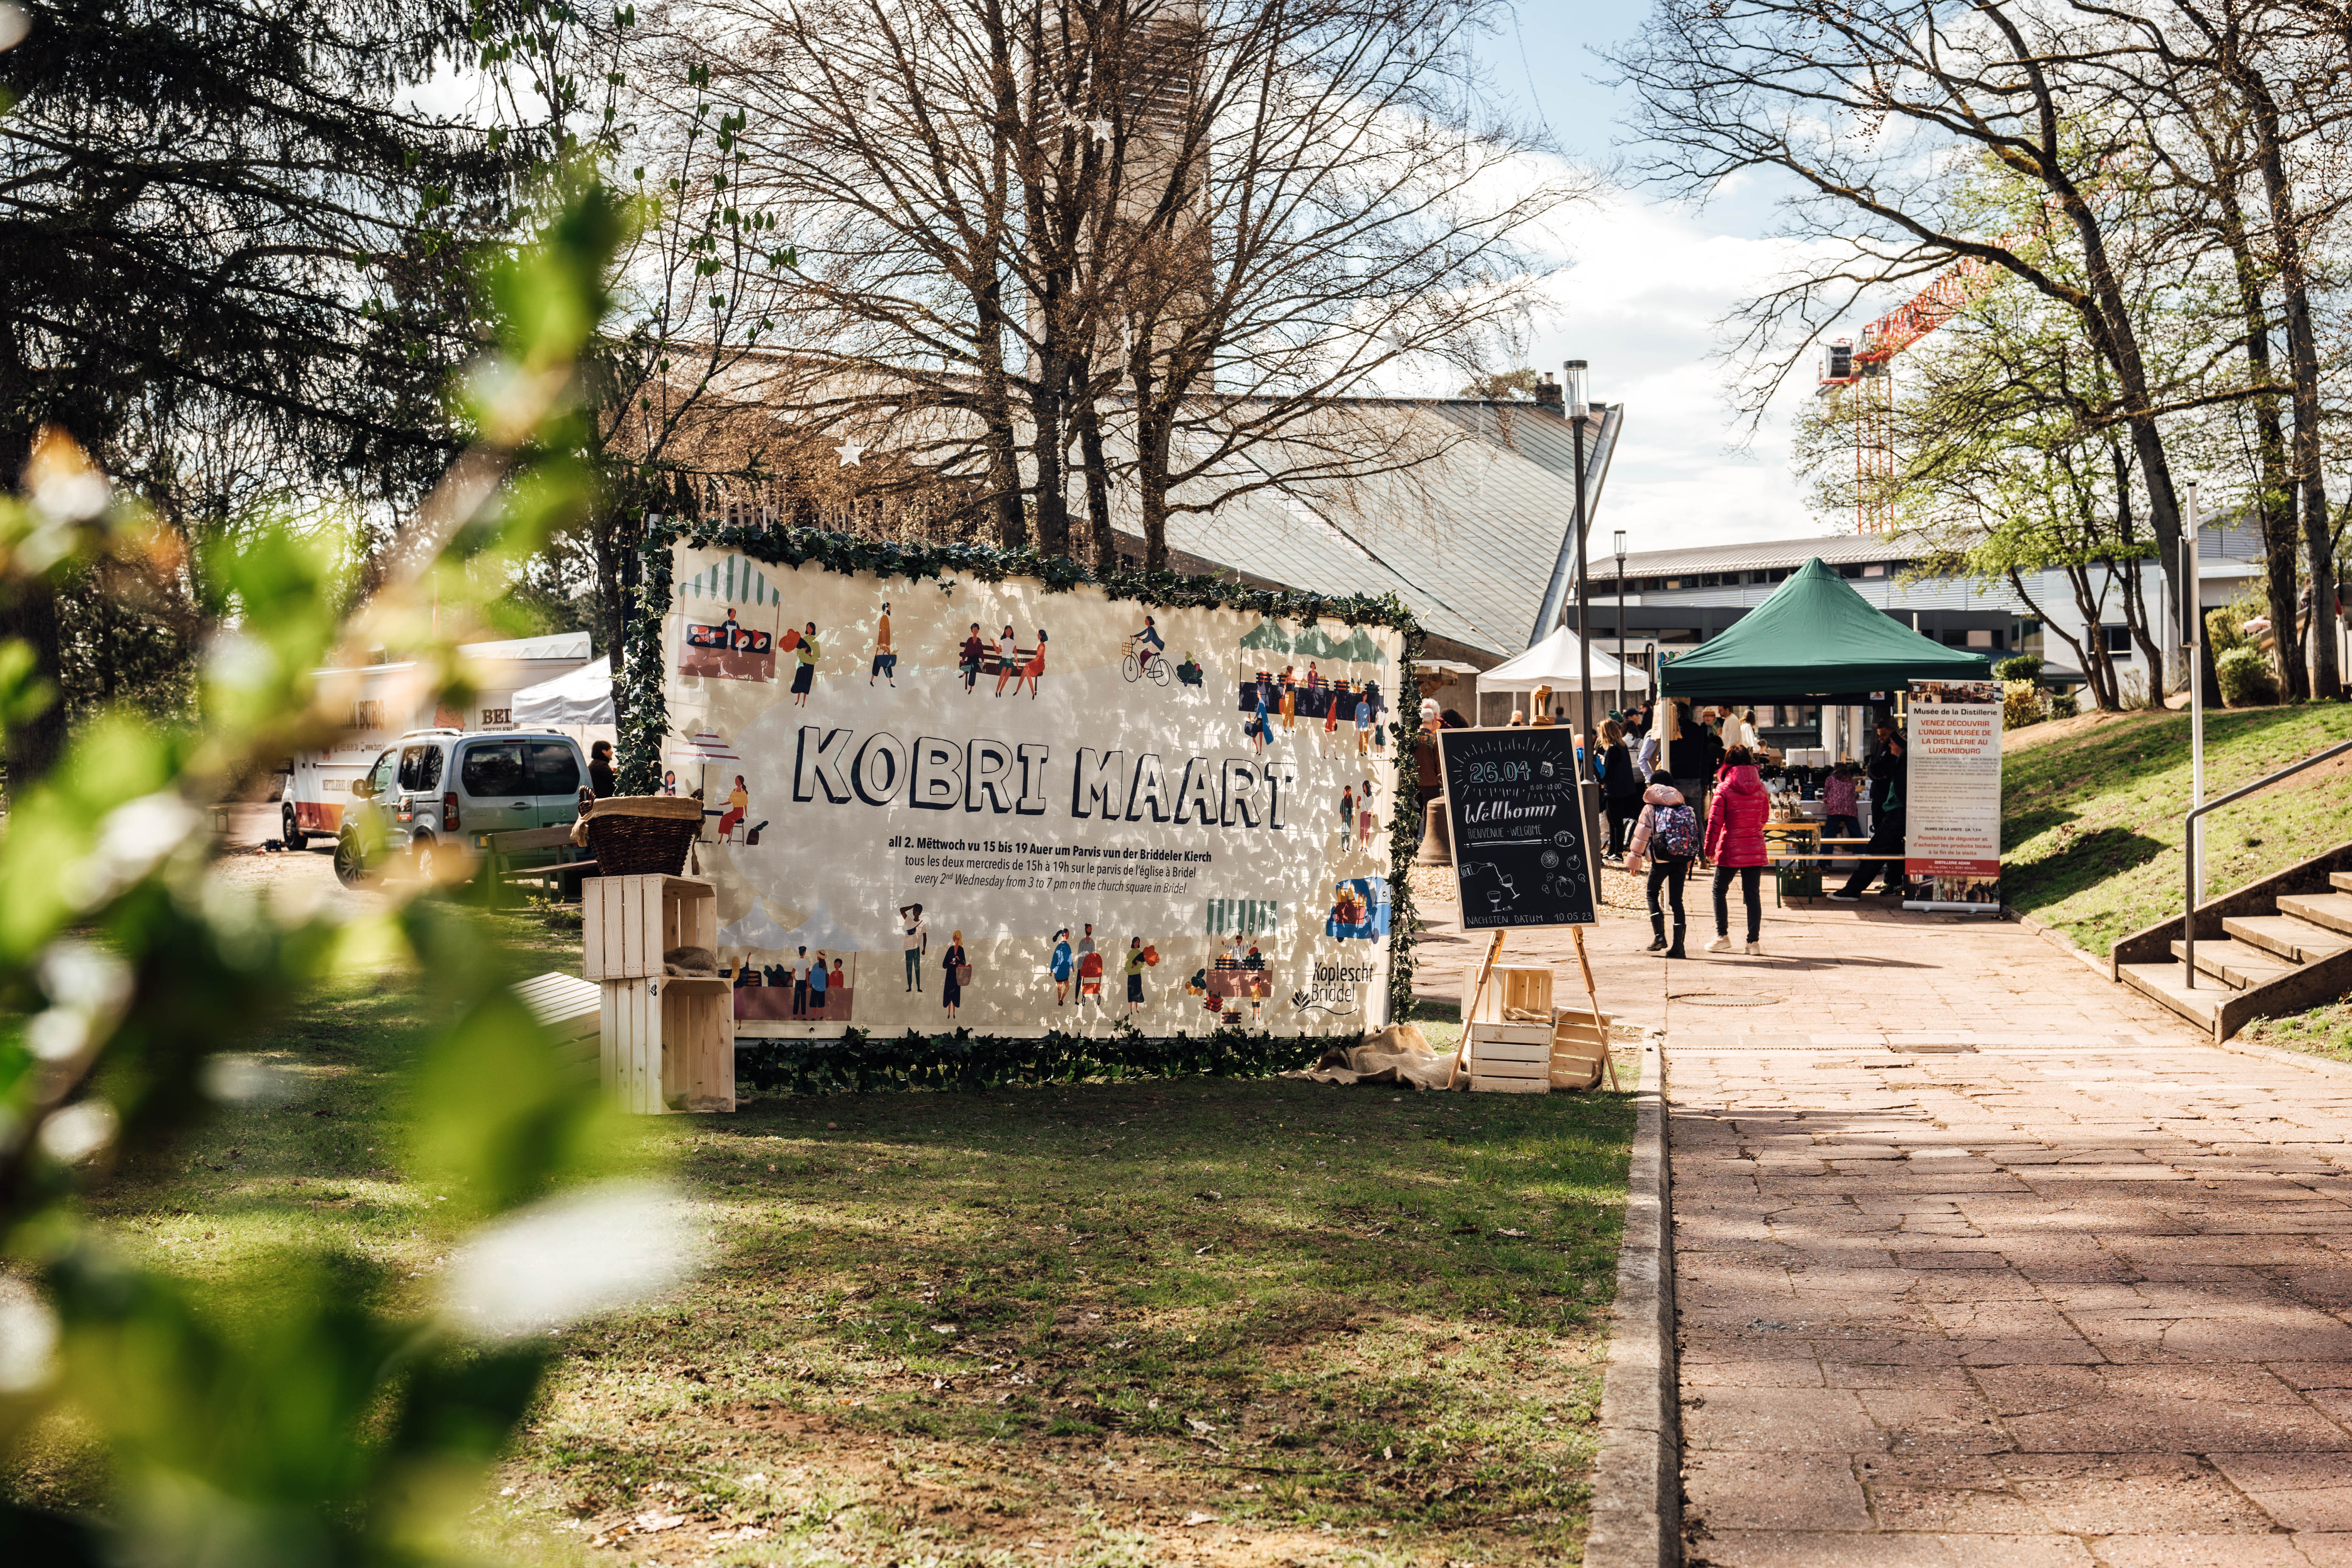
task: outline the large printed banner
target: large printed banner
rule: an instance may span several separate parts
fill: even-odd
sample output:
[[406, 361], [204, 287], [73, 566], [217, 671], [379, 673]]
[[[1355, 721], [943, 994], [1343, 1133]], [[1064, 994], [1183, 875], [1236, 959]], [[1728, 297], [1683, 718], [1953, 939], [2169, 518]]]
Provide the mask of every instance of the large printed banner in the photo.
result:
[[1028, 580], [940, 582], [767, 564], [730, 552], [678, 545], [663, 645], [668, 719], [662, 790], [705, 801], [700, 867], [719, 887], [721, 967], [733, 977], [738, 1036], [1105, 1031], [1126, 1020], [1147, 1034], [1200, 1032], [1227, 1022], [1288, 1035], [1350, 1034], [1388, 1021], [1390, 820], [1397, 770], [1385, 740], [1403, 638], [1388, 629], [1273, 620], [1238, 610], [1156, 609]]
[[1914, 881], [1932, 881], [1933, 894], [1923, 906], [2000, 904], [2002, 687], [1998, 681], [1914, 681], [1909, 684], [1906, 732], [1906, 870]]

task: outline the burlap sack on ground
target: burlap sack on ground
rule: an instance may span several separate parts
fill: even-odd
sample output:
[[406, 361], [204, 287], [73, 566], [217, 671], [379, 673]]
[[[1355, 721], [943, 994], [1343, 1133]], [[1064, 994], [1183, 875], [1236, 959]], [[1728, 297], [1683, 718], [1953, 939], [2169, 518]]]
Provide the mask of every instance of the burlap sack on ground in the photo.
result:
[[1418, 1089], [1444, 1089], [1453, 1068], [1454, 1051], [1433, 1052], [1416, 1024], [1393, 1025], [1366, 1037], [1362, 1045], [1327, 1052], [1313, 1068], [1282, 1075], [1341, 1085], [1407, 1086]]

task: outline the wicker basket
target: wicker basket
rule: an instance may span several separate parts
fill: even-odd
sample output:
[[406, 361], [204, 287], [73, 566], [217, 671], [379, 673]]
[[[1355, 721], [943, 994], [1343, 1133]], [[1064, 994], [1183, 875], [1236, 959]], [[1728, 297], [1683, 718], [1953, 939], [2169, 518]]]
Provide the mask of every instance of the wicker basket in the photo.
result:
[[677, 875], [682, 872], [689, 846], [698, 834], [704, 813], [703, 802], [688, 797], [659, 796], [599, 798], [583, 810], [581, 820], [600, 876], [654, 874]]

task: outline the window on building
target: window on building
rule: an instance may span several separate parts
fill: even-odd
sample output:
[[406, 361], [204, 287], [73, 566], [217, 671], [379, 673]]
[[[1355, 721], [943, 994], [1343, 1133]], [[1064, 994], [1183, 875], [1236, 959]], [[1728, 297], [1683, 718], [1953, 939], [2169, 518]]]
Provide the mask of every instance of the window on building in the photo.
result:
[[1664, 586], [1666, 591], [1678, 591], [1684, 586], [1684, 580], [1679, 578], [1664, 579]]
[[1973, 629], [1967, 632], [1965, 646], [1970, 648], [1989, 649], [1996, 646], [1995, 634], [1991, 629]]
[[1886, 567], [1885, 563], [1869, 563], [1862, 566], [1861, 576], [1867, 578], [1884, 577], [1886, 574]]
[[1862, 574], [1862, 568], [1857, 564], [1843, 564], [1838, 569], [1841, 577], [1850, 579], [1859, 578]]
[[2130, 654], [2133, 650], [2133, 644], [2128, 625], [2107, 625], [2100, 626], [2099, 633], [2104, 650], [2110, 654]]

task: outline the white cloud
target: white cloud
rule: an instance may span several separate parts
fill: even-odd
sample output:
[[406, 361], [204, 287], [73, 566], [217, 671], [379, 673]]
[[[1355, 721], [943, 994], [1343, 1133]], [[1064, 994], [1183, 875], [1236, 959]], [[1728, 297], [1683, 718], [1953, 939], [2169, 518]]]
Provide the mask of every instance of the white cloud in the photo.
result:
[[1728, 368], [1716, 358], [1725, 315], [1786, 271], [1800, 254], [1794, 242], [1723, 231], [1693, 212], [1622, 191], [1612, 194], [1564, 236], [1563, 251], [1573, 264], [1552, 283], [1557, 314], [1536, 335], [1531, 358], [1538, 368], [1553, 368], [1570, 356], [1589, 360], [1592, 395], [1628, 405], [1624, 433], [1595, 523], [1596, 537], [1623, 527], [1634, 550], [1822, 533], [1835, 528], [1809, 511], [1789, 462], [1790, 418], [1811, 391], [1810, 383], [1787, 388], [1747, 446], [1733, 449], [1740, 434], [1724, 390]]

